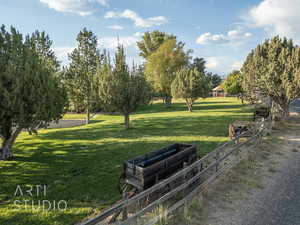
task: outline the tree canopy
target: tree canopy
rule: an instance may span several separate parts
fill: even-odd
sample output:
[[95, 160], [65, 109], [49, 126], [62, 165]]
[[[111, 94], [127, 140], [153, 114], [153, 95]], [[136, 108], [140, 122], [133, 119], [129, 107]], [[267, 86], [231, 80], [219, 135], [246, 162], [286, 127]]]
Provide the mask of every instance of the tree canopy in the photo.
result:
[[153, 53], [163, 44], [165, 40], [173, 39], [176, 40], [176, 36], [168, 34], [167, 33], [156, 30], [155, 31], [149, 32], [145, 32], [143, 36], [141, 41], [137, 42], [137, 45], [140, 51], [140, 56], [141, 56], [146, 59]]
[[[99, 92], [100, 98], [104, 108], [109, 112], [114, 111], [122, 113], [124, 116], [124, 123], [126, 128], [129, 128], [129, 118], [130, 114], [136, 111], [140, 107], [149, 103], [150, 101], [150, 86], [146, 82], [143, 75], [141, 70], [134, 67], [131, 71], [129, 69], [126, 63], [126, 58], [123, 46], [119, 46], [116, 52], [114, 61], [115, 65], [111, 66], [109, 63], [105, 63], [98, 71], [100, 79], [99, 80]], [[109, 62], [108, 58], [106, 61]]]
[[229, 74], [222, 84], [222, 86], [227, 93], [233, 95], [241, 95], [243, 91], [242, 90], [242, 75], [240, 71], [236, 70], [234, 70]]
[[171, 94], [171, 85], [176, 75], [176, 73], [179, 69], [188, 64], [189, 56], [184, 50], [182, 45], [177, 43], [176, 39], [169, 39], [164, 42], [155, 52], [148, 57], [145, 67], [145, 72], [147, 81], [153, 86], [154, 90], [161, 94], [167, 106], [171, 104], [172, 95]]
[[273, 102], [273, 106], [277, 108], [281, 117], [285, 118], [289, 112], [289, 106], [292, 101], [300, 96], [300, 87], [299, 83], [300, 79], [300, 48], [294, 45], [292, 41], [282, 37], [276, 36], [270, 40], [266, 40], [263, 44], [258, 45], [248, 56], [242, 68], [243, 80], [243, 88], [247, 97], [252, 98], [258, 95], [269, 96]]
[[206, 72], [206, 75], [209, 80], [210, 80], [212, 87], [213, 88], [214, 88], [218, 86], [222, 83], [222, 79], [220, 75], [211, 73], [212, 72]]
[[22, 35], [13, 27], [8, 32], [3, 25], [0, 32], [0, 127], [0, 136], [2, 140], [2, 159], [6, 159], [11, 157], [12, 153], [11, 149], [20, 132], [25, 129], [30, 132], [36, 132], [36, 129], [46, 126], [51, 121], [60, 119], [67, 103], [66, 93], [57, 75], [59, 64], [51, 48], [52, 42], [49, 37], [43, 32], [37, 31], [30, 36], [26, 36], [24, 40]]
[[197, 70], [198, 71], [203, 73], [207, 72], [204, 70], [206, 70], [205, 63], [206, 65], [206, 61], [202, 58], [197, 57], [195, 58], [194, 58], [190, 66], [192, 68], [196, 68]]
[[173, 82], [172, 85], [172, 93], [173, 97], [178, 98], [183, 98], [186, 102], [189, 111], [191, 112], [192, 110], [193, 105], [196, 100], [201, 97], [203, 98], [208, 97], [210, 92], [211, 88], [210, 82], [203, 72], [199, 72], [196, 68], [192, 69], [187, 68], [183, 68], [176, 73], [176, 77]]
[[99, 53], [97, 37], [90, 31], [85, 28], [78, 34], [77, 39], [78, 45], [72, 52], [69, 56], [70, 64], [66, 71], [64, 75], [65, 81], [68, 91], [71, 104], [76, 107], [82, 110], [86, 111], [86, 123], [89, 123], [90, 117], [90, 112], [92, 108], [92, 104], [98, 101], [97, 81], [96, 72], [97, 66], [99, 66], [101, 62], [100, 51]]

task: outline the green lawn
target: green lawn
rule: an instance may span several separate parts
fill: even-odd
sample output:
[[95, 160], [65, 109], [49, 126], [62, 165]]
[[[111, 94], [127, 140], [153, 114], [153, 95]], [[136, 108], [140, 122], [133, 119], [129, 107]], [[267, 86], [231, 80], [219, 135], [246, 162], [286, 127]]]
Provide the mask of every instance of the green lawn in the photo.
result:
[[[249, 119], [251, 110], [241, 105], [239, 101], [234, 98], [210, 98], [196, 103], [192, 113], [188, 112], [183, 102], [178, 101], [169, 109], [165, 108], [162, 103], [158, 102], [141, 110], [130, 118], [133, 129], [125, 130], [122, 123], [123, 117], [115, 115], [99, 115], [93, 119], [91, 124], [74, 128], [41, 130], [38, 136], [30, 136], [24, 132], [19, 138], [14, 148], [15, 157], [13, 161], [5, 162], [0, 162], [0, 225], [7, 225], [61, 225], [74, 224], [90, 214], [100, 210], [120, 199], [120, 195], [117, 188], [118, 178], [122, 170], [122, 162], [127, 159], [165, 146], [175, 142], [194, 143], [198, 146], [199, 155], [203, 156], [220, 144], [228, 140], [227, 133], [229, 123], [233, 121]], [[13, 201], [23, 199], [34, 200], [34, 206], [38, 205], [38, 200], [45, 199], [51, 201], [65, 200], [68, 204], [68, 210], [64, 212], [52, 211], [44, 212], [40, 210], [32, 211], [32, 206], [25, 208], [25, 204], [14, 206]], [[14, 196], [17, 185], [25, 186], [47, 184], [47, 196], [31, 197], [25, 193], [23, 198]], [[1, 202], [10, 202], [2, 205]]]

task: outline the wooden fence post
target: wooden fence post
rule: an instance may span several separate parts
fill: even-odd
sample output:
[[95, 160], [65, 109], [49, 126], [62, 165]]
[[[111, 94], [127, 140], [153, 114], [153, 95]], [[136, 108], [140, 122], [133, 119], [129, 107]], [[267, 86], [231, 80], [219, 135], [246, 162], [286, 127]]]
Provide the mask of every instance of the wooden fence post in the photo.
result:
[[[123, 221], [127, 220], [128, 216], [127, 207], [127, 205], [123, 208], [122, 219]], [[123, 197], [126, 201], [125, 200], [126, 204], [128, 203], [128, 193], [126, 192], [124, 192]]]
[[[217, 162], [220, 157], [219, 156], [219, 152], [217, 152], [215, 158], [215, 159]], [[214, 172], [218, 172], [218, 168], [219, 164], [218, 162], [216, 165], [216, 171]]]

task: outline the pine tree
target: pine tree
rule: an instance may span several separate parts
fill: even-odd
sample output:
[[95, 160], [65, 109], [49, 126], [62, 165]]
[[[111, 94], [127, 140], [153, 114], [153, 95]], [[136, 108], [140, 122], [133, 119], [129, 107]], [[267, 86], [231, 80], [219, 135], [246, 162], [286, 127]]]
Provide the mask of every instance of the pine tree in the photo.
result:
[[100, 53], [98, 47], [98, 43], [97, 38], [92, 31], [89, 31], [85, 28], [78, 34], [77, 39], [78, 45], [69, 56], [71, 62], [64, 75], [66, 84], [68, 89], [69, 97], [72, 103], [78, 107], [86, 112], [86, 122], [88, 125], [90, 118], [90, 114], [93, 103], [97, 101], [97, 81], [96, 72], [97, 66], [101, 63], [100, 58]]
[[99, 84], [99, 95], [104, 108], [110, 112], [114, 111], [122, 113], [124, 116], [124, 123], [126, 128], [129, 128], [129, 119], [130, 114], [136, 111], [140, 107], [149, 103], [150, 99], [150, 88], [145, 80], [143, 75], [140, 70], [134, 68], [130, 71], [126, 63], [126, 58], [123, 46], [119, 46], [115, 55], [114, 66], [111, 66], [109, 62], [110, 62], [109, 57], [106, 57], [106, 62], [102, 66], [98, 68]]
[[272, 100], [273, 104], [279, 111], [279, 117], [286, 118], [289, 114], [289, 106], [292, 101], [300, 96], [300, 87], [299, 83], [300, 77], [300, 48], [293, 44], [292, 40], [283, 39], [277, 36], [270, 40], [266, 40], [263, 44], [257, 46], [248, 56], [242, 68], [243, 80], [243, 90], [245, 91], [245, 95], [249, 100], [253, 101], [257, 100], [257, 96], [267, 96]]
[[195, 67], [194, 69], [184, 68], [177, 72], [176, 77], [173, 82], [172, 85], [172, 93], [173, 97], [178, 98], [183, 98], [186, 102], [189, 111], [192, 112], [192, 108], [195, 101], [199, 98], [204, 98], [208, 97], [211, 89], [211, 85], [209, 80], [207, 78], [203, 72], [199, 72]]
[[16, 139], [22, 130], [26, 130], [30, 133], [35, 132], [39, 127], [44, 127], [50, 122], [61, 118], [67, 102], [66, 93], [57, 76], [58, 63], [51, 48], [52, 42], [48, 36], [37, 31], [30, 36], [28, 35], [23, 41], [23, 36], [13, 27], [8, 32], [3, 25], [0, 32], [0, 128], [0, 134], [2, 141], [2, 159], [7, 159], [12, 157], [12, 147]]

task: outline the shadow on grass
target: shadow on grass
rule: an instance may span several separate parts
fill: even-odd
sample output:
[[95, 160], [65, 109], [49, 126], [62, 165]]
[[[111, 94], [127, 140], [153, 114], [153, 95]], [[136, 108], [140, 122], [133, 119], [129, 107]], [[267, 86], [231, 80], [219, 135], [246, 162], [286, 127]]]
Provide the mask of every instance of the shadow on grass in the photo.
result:
[[[223, 104], [215, 106], [216, 102], [206, 102], [196, 104], [195, 110], [207, 110], [224, 111], [228, 114], [217, 116], [208, 112], [204, 115], [169, 117], [153, 117], [137, 118], [132, 120], [132, 129], [127, 130], [119, 123], [103, 124], [101, 120], [92, 120], [92, 125], [69, 129], [50, 131], [17, 142], [14, 149], [15, 157], [12, 161], [0, 163], [0, 197], [13, 201], [17, 185], [36, 185], [43, 184], [47, 185], [47, 200], [67, 200], [71, 215], [62, 216], [58, 215], [49, 216], [49, 221], [59, 224], [74, 224], [87, 215], [79, 212], [75, 213], [76, 209], [89, 207], [99, 209], [111, 205], [122, 197], [118, 190], [118, 179], [123, 169], [124, 161], [147, 152], [156, 150], [182, 140], [186, 143], [197, 144], [199, 156], [203, 156], [227, 140], [227, 128], [229, 123], [245, 118], [245, 110], [240, 112], [235, 110], [243, 107], [239, 105], [229, 105]], [[8, 225], [17, 224], [24, 224], [24, 221], [33, 221], [37, 214], [27, 214], [20, 212], [15, 212], [13, 217], [4, 223]], [[184, 103], [178, 103], [170, 109], [165, 110], [176, 111], [186, 111]], [[52, 224], [45, 218], [35, 223], [28, 222], [27, 224]], [[137, 113], [152, 113], [152, 109]], [[38, 197], [29, 197], [34, 200]], [[157, 112], [158, 108], [153, 110]]]
[[[47, 185], [47, 196], [43, 198], [52, 201], [64, 200], [68, 202], [68, 209], [85, 208], [83, 207], [101, 208], [109, 206], [121, 198], [121, 196], [118, 191], [118, 179], [123, 169], [122, 165], [125, 160], [150, 151], [157, 150], [175, 142], [171, 141], [146, 142], [144, 141], [122, 142], [118, 143], [110, 142], [103, 144], [87, 143], [89, 144], [59, 144], [51, 142], [47, 142], [41, 143], [32, 141], [32, 143], [21, 144], [17, 144], [14, 161], [11, 162], [18, 165], [14, 167], [3, 168], [0, 177], [1, 181], [6, 181], [1, 186], [0, 195], [5, 195], [6, 199], [14, 201], [14, 195], [17, 185], [38, 185], [40, 184]], [[224, 142], [208, 141], [199, 141], [195, 142], [185, 142], [199, 145], [199, 154], [204, 155], [207, 153], [201, 150], [209, 150]], [[55, 220], [57, 224], [74, 224], [84, 217], [79, 214], [79, 217], [74, 217], [71, 223], [66, 223], [64, 218], [56, 217]], [[29, 218], [20, 218], [20, 221], [30, 221], [32, 216], [37, 216], [34, 212], [32, 215], [25, 215]], [[12, 220], [17, 222], [8, 224], [20, 224], [15, 216]], [[29, 199], [38, 200], [38, 197], [29, 197]], [[31, 151], [23, 151], [26, 149], [31, 149]]]
[[[187, 106], [183, 103], [172, 103], [171, 107], [167, 107], [162, 103], [155, 103], [157, 104], [153, 105], [146, 106], [140, 109], [136, 114], [152, 113], [171, 112], [184, 111], [188, 111]], [[231, 105], [230, 106], [231, 102], [228, 102], [228, 104], [224, 104], [224, 102], [196, 102], [193, 107], [193, 111], [202, 110], [209, 110], [228, 109], [237, 109], [243, 107], [242, 105]]]
[[210, 115], [202, 116], [193, 116], [189, 117], [185, 116], [171, 117], [149, 117], [138, 119], [132, 119], [131, 124], [132, 128], [128, 130], [124, 129], [124, 125], [119, 123], [109, 124], [103, 124], [99, 126], [83, 127], [76, 129], [71, 129], [57, 130], [54, 132], [50, 132], [42, 134], [39, 134], [37, 138], [41, 140], [64, 140], [68, 141], [73, 140], [77, 140], [98, 141], [106, 138], [129, 139], [137, 139], [152, 136], [152, 137], [171, 136], [203, 136], [222, 137], [227, 136], [228, 123], [245, 118], [244, 112], [237, 115], [215, 116]]

